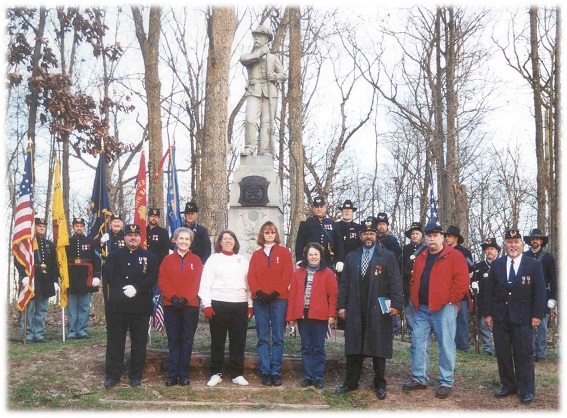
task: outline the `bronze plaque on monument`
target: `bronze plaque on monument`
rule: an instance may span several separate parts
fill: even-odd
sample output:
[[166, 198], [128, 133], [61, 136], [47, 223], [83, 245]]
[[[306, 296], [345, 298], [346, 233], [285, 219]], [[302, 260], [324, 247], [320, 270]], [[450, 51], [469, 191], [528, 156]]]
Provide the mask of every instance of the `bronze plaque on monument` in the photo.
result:
[[240, 188], [240, 192], [239, 203], [243, 206], [249, 207], [264, 206], [269, 202], [268, 195], [268, 190], [269, 182], [265, 177], [259, 176], [246, 176], [239, 182]]

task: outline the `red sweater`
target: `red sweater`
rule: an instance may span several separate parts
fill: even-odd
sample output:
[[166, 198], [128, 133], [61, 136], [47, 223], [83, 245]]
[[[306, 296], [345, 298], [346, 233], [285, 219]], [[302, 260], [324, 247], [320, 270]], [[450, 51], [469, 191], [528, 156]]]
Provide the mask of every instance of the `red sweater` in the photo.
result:
[[[313, 280], [308, 314], [308, 318], [327, 321], [329, 317], [337, 317], [338, 288], [337, 279], [333, 271], [326, 267], [315, 272]], [[299, 267], [294, 273], [289, 293], [286, 321], [293, 321], [304, 318], [304, 301], [305, 283], [307, 275], [307, 270], [303, 267]]]
[[[460, 301], [468, 292], [470, 280], [469, 276], [468, 265], [465, 258], [461, 252], [452, 248], [448, 245], [444, 245], [443, 249], [435, 261], [431, 270], [429, 284], [429, 309], [436, 311], [441, 309], [445, 304], [452, 303], [460, 307]], [[416, 257], [410, 283], [410, 295], [412, 302], [416, 308], [419, 306], [419, 290], [421, 278], [429, 251], [426, 250]]]
[[265, 253], [263, 248], [255, 251], [252, 255], [250, 260], [247, 280], [254, 299], [258, 290], [262, 290], [264, 293], [269, 294], [275, 291], [279, 293], [278, 299], [287, 299], [289, 286], [293, 276], [293, 263], [291, 253], [289, 249], [278, 244], [276, 244], [272, 247], [269, 258]]
[[187, 306], [200, 307], [200, 302], [197, 295], [199, 290], [203, 266], [199, 257], [189, 251], [183, 258], [176, 250], [173, 253], [166, 256], [163, 260], [160, 266], [158, 280], [158, 285], [163, 297], [163, 306], [172, 306], [171, 298], [175, 295], [180, 298], [185, 297], [188, 301]]

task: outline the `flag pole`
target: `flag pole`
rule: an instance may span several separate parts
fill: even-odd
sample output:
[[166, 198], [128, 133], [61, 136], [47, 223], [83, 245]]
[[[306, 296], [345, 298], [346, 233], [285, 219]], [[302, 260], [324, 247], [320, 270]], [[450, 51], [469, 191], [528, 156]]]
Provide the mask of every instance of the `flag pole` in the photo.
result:
[[23, 311], [24, 318], [22, 335], [23, 339], [23, 344], [26, 345], [27, 343], [27, 322], [28, 304], [25, 305], [24, 312]]
[[62, 308], [62, 341], [64, 342], [66, 341], [65, 336], [65, 308]]

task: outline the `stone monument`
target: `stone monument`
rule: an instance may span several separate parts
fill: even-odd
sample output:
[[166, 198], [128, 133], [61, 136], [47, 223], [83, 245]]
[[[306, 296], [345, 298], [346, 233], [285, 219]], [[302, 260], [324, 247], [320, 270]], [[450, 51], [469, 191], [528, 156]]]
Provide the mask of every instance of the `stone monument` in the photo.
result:
[[248, 257], [258, 248], [256, 242], [259, 230], [263, 223], [269, 220], [275, 224], [283, 238], [283, 212], [282, 193], [279, 176], [273, 165], [273, 125], [276, 111], [278, 91], [277, 84], [287, 80], [287, 74], [277, 56], [269, 52], [267, 44], [274, 37], [265, 26], [260, 25], [252, 31], [254, 46], [250, 53], [242, 55], [240, 61], [247, 68], [248, 76], [245, 95], [247, 99], [245, 131], [245, 148], [241, 155], [239, 166], [236, 168], [230, 190], [228, 228], [235, 232], [240, 243], [240, 253]]

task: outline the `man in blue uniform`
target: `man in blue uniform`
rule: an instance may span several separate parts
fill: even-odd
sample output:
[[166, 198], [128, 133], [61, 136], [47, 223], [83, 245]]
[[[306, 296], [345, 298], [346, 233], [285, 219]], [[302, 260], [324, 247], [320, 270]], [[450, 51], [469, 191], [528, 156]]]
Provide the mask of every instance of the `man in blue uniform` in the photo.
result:
[[548, 236], [543, 236], [540, 230], [536, 228], [531, 231], [530, 235], [524, 237], [524, 241], [531, 247], [523, 254], [529, 257], [540, 261], [542, 266], [543, 275], [547, 292], [547, 305], [545, 309], [545, 314], [534, 335], [534, 341], [533, 345], [534, 353], [534, 361], [544, 361], [546, 356], [547, 346], [547, 328], [551, 310], [556, 307], [557, 293], [557, 272], [555, 259], [553, 255], [544, 249], [548, 242]]
[[[27, 327], [24, 323], [24, 312], [21, 313], [20, 323], [22, 330], [26, 337], [26, 342], [29, 343], [35, 342], [40, 343], [45, 343], [45, 320], [48, 310], [48, 302], [50, 297], [55, 295], [59, 288], [58, 281], [59, 273], [54, 244], [49, 240], [45, 238], [47, 226], [46, 222], [44, 218], [35, 218], [35, 239], [37, 244], [37, 248], [34, 252], [34, 296], [29, 302], [27, 306]], [[29, 277], [26, 276], [25, 267], [16, 260], [15, 265], [19, 274], [20, 281], [29, 283]]]
[[345, 257], [352, 251], [355, 250], [361, 246], [359, 232], [362, 228], [361, 225], [353, 220], [354, 214], [358, 209], [353, 205], [352, 201], [347, 199], [339, 209], [342, 213], [342, 217], [338, 224], [340, 229]]
[[403, 281], [404, 307], [404, 313], [406, 320], [407, 330], [410, 339], [413, 328], [413, 323], [414, 309], [410, 299], [410, 282], [415, 258], [423, 251], [428, 248], [423, 241], [423, 230], [421, 222], [413, 222], [408, 230], [403, 234], [410, 239], [410, 243], [403, 246], [402, 251], [402, 255], [400, 258], [400, 269]]
[[533, 332], [540, 324], [544, 314], [547, 294], [541, 264], [537, 261], [522, 254], [523, 245], [521, 235], [515, 227], [506, 232], [504, 246], [507, 255], [496, 259], [489, 270], [485, 296], [486, 316], [486, 325], [493, 328], [494, 343], [501, 386], [495, 393], [495, 397], [502, 398], [518, 392], [521, 403], [532, 403], [535, 393], [535, 377], [533, 353]]
[[116, 214], [112, 214], [110, 218], [109, 223], [110, 231], [104, 234], [103, 235], [100, 240], [101, 250], [102, 248], [103, 259], [106, 258], [106, 255], [115, 249], [121, 248], [125, 246], [124, 235], [123, 229], [124, 223], [120, 215]]
[[67, 314], [68, 312], [68, 339], [80, 339], [89, 338], [88, 333], [88, 327], [90, 307], [92, 297], [92, 293], [97, 292], [100, 284], [101, 266], [101, 259], [95, 252], [96, 243], [89, 237], [85, 235], [85, 222], [84, 218], [75, 217], [72, 224], [73, 234], [70, 238], [69, 244], [66, 248], [67, 258], [69, 270], [69, 280]]
[[131, 353], [128, 374], [130, 386], [140, 386], [142, 377], [146, 355], [146, 347], [148, 335], [149, 320], [153, 307], [152, 299], [153, 295], [152, 288], [157, 281], [158, 273], [158, 260], [154, 253], [141, 248], [141, 231], [139, 225], [135, 224], [125, 226], [125, 240], [126, 246], [110, 253], [104, 265], [104, 273], [109, 285], [109, 307], [107, 321], [107, 341], [105, 375], [106, 379], [104, 384], [105, 388], [110, 388], [119, 383], [123, 368], [126, 334], [129, 329], [131, 342]]
[[194, 233], [194, 239], [190, 247], [190, 251], [200, 257], [203, 264], [203, 266], [211, 254], [211, 243], [209, 234], [207, 228], [197, 223], [198, 215], [199, 210], [195, 202], [186, 202], [185, 211], [180, 212], [185, 215], [185, 227], [192, 229]]
[[[468, 291], [460, 302], [460, 309], [457, 318], [456, 345], [458, 350], [468, 351], [470, 346], [469, 329], [469, 310], [472, 309], [472, 299]], [[460, 228], [450, 225], [444, 235], [446, 244], [459, 251], [464, 255], [468, 265], [469, 271], [472, 274], [474, 264], [472, 254], [470, 250], [462, 245], [464, 242], [464, 238], [460, 233]]]
[[492, 263], [498, 256], [501, 249], [494, 238], [490, 237], [485, 239], [481, 246], [485, 256], [484, 260], [474, 265], [471, 286], [473, 293], [473, 297], [476, 293], [476, 304], [475, 308], [477, 325], [479, 331], [480, 341], [482, 345], [482, 354], [493, 355], [494, 349], [492, 333], [492, 329], [486, 325], [485, 318], [485, 312], [484, 299], [486, 286], [486, 282], [488, 278], [488, 272]]
[[319, 243], [324, 249], [324, 256], [326, 265], [334, 271], [339, 273], [343, 270], [344, 254], [343, 244], [339, 226], [330, 218], [326, 216], [327, 207], [326, 202], [324, 197], [315, 197], [312, 203], [313, 216], [300, 223], [297, 235], [295, 249], [296, 261], [302, 260], [305, 246], [311, 242]]
[[148, 215], [147, 236], [148, 250], [154, 253], [158, 258], [158, 262], [160, 265], [162, 261], [169, 253], [170, 244], [169, 235], [166, 229], [158, 225], [160, 214], [160, 208], [150, 208], [148, 211]]

